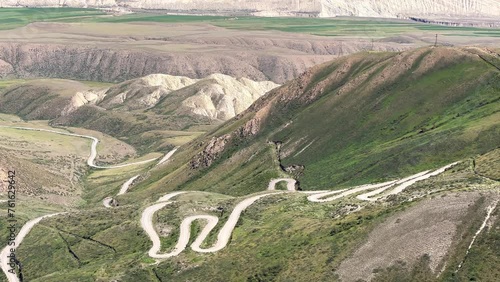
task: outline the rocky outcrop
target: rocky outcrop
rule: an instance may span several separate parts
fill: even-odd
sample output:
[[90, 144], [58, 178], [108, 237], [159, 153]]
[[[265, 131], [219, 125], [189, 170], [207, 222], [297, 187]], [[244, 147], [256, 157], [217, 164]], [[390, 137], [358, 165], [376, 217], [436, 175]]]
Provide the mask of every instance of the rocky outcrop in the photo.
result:
[[201, 80], [190, 86], [186, 87], [184, 91], [192, 91], [188, 98], [182, 102], [182, 107], [179, 112], [182, 114], [184, 112], [201, 116], [207, 117], [213, 120], [227, 120], [246, 110], [253, 102], [269, 91], [280, 86], [270, 81], [257, 82], [244, 78], [238, 79], [228, 76], [219, 74], [215, 74]]
[[[218, 137], [212, 137], [211, 141], [205, 147], [202, 151], [197, 154], [191, 159], [190, 164], [191, 169], [206, 168], [211, 166], [220, 156], [224, 151], [229, 142], [235, 139], [244, 139], [252, 136], [257, 134], [260, 129], [260, 119], [254, 118], [245, 123], [244, 125], [231, 133]], [[200, 146], [204, 146], [201, 143]]]
[[195, 155], [190, 162], [190, 167], [193, 169], [210, 167], [213, 163], [220, 155], [224, 150], [227, 143], [231, 140], [231, 134], [227, 134], [219, 137], [213, 137], [206, 147], [205, 147], [203, 151]]
[[235, 116], [248, 108], [253, 102], [266, 93], [280, 85], [267, 81], [258, 82], [243, 78], [235, 78], [220, 74], [214, 74], [202, 79], [192, 79], [185, 77], [174, 76], [159, 74], [155, 74], [138, 79], [131, 80], [114, 86], [105, 91], [105, 96], [98, 106], [108, 109], [119, 109], [126, 110], [149, 109], [159, 114], [165, 114], [173, 111], [179, 115], [198, 116], [214, 120], [220, 120], [225, 121]]
[[427, 16], [434, 16], [438, 15], [443, 16], [500, 16], [500, 2], [485, 0], [411, 0], [389, 1], [367, 0], [321, 0], [322, 7], [320, 16], [333, 16], [338, 15], [368, 17], [381, 17], [392, 18], [410, 16], [420, 17]]
[[7, 77], [14, 74], [14, 69], [12, 65], [2, 60], [0, 60], [0, 77]]
[[245, 123], [245, 125], [240, 128], [236, 131], [236, 135], [241, 138], [246, 138], [250, 136], [256, 135], [259, 131], [260, 129], [260, 125], [261, 121], [260, 118], [254, 118]]
[[[107, 88], [92, 88], [76, 81], [55, 79], [47, 80], [35, 80], [8, 88], [0, 93], [0, 111], [22, 115], [28, 118], [54, 119], [76, 114], [76, 111], [86, 105], [96, 106], [93, 110], [127, 113], [138, 110], [138, 113], [156, 114], [160, 116], [186, 116], [205, 119], [210, 122], [226, 121], [247, 109], [253, 102], [269, 91], [280, 86], [270, 81], [257, 82], [244, 78], [239, 79], [219, 74], [214, 74], [202, 79], [196, 79], [160, 74], [154, 74], [142, 78], [130, 80]], [[259, 122], [250, 124], [242, 129], [241, 135], [255, 134]]]
[[105, 95], [105, 90], [85, 90], [87, 91], [82, 91], [76, 92], [74, 96], [71, 99], [71, 100], [64, 108], [61, 112], [61, 115], [64, 116], [69, 114], [81, 107], [88, 104], [94, 104], [101, 100], [102, 100]]
[[181, 76], [174, 76], [162, 74], [152, 74], [144, 77], [123, 82], [111, 87], [105, 91], [105, 96], [102, 102], [99, 103], [99, 106], [108, 109], [120, 107], [128, 110], [145, 109], [155, 106], [162, 97], [172, 92], [191, 85], [197, 82], [196, 80]]

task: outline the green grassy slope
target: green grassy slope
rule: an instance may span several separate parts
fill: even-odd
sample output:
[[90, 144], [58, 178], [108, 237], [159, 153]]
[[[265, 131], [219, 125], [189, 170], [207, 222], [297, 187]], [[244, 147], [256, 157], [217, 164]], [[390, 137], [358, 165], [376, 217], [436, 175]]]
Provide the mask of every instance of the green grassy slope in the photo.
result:
[[[18, 256], [25, 266], [24, 276], [29, 281], [110, 281], [115, 279], [122, 281], [338, 281], [336, 271], [341, 262], [362, 244], [374, 227], [399, 214], [403, 214], [412, 207], [420, 204], [419, 200], [408, 201], [408, 199], [425, 192], [436, 198], [459, 191], [466, 193], [474, 185], [474, 190], [483, 192], [486, 198], [494, 188], [494, 183], [474, 173], [470, 160], [437, 178], [426, 180], [384, 205], [358, 201], [353, 197], [321, 204], [308, 202], [304, 195], [294, 194], [278, 195], [260, 200], [246, 210], [238, 223], [228, 247], [214, 254], [197, 254], [188, 249], [176, 257], [164, 260], [158, 266], [146, 255], [151, 244], [138, 224], [143, 205], [137, 204], [122, 205], [114, 209], [94, 208], [44, 221], [26, 238], [18, 251]], [[230, 206], [243, 198], [233, 198], [215, 194], [198, 195], [192, 194], [161, 210], [154, 220], [172, 228], [170, 235], [162, 237], [162, 250], [169, 251], [175, 244], [181, 219], [195, 210], [200, 211], [223, 203]], [[458, 232], [456, 244], [461, 246], [449, 258], [447, 265], [451, 272], [463, 258], [464, 250], [484, 216], [483, 204], [470, 207]], [[416, 276], [402, 271], [387, 273], [385, 277], [402, 276], [409, 281]], [[364, 208], [354, 213], [347, 212], [352, 205], [360, 205]], [[494, 264], [475, 261], [490, 268]], [[193, 237], [200, 233], [195, 227]], [[225, 223], [228, 213], [220, 221]], [[445, 192], [439, 192], [443, 187], [447, 187]], [[136, 192], [131, 192], [130, 197], [135, 197]]]
[[[449, 48], [424, 48], [403, 53], [366, 53], [343, 58], [315, 68], [258, 100], [250, 109], [211, 132], [181, 148], [171, 163], [154, 169], [125, 195], [117, 197], [121, 206], [115, 209], [87, 206], [76, 212], [42, 222], [18, 249], [18, 256], [25, 266], [24, 276], [30, 281], [88, 281], [337, 281], [336, 268], [358, 248], [377, 225], [419, 203], [420, 197], [440, 197], [449, 192], [483, 191], [482, 200], [468, 208], [446, 260], [446, 268], [441, 277], [429, 272], [426, 256], [414, 265], [387, 265], [387, 269], [379, 269], [376, 277], [381, 281], [416, 281], [421, 278], [431, 281], [461, 281], [454, 278], [489, 278], [478, 271], [493, 269], [496, 261], [495, 231], [480, 237], [458, 276], [452, 274], [464, 256], [466, 248], [484, 216], [484, 205], [492, 191], [498, 192], [498, 183], [494, 180], [498, 171], [500, 76], [498, 69], [491, 64], [496, 59], [484, 51]], [[287, 194], [266, 198], [255, 203], [244, 212], [227, 248], [213, 254], [200, 254], [187, 250], [179, 256], [154, 265], [146, 253], [151, 244], [139, 225], [141, 211], [169, 190], [203, 190], [244, 197], [233, 198], [216, 194], [204, 194], [191, 198], [186, 197], [158, 212], [155, 221], [171, 229], [170, 235], [162, 237], [163, 251], [171, 248], [178, 233], [178, 226], [183, 216], [223, 204], [230, 207], [251, 193], [265, 190], [270, 178], [288, 175], [279, 168], [294, 164], [306, 166], [302, 174], [296, 173], [303, 189], [323, 189], [378, 181], [407, 175], [471, 157], [466, 161], [440, 176], [420, 182], [383, 204], [360, 201], [352, 197], [321, 204], [308, 202], [301, 194]], [[91, 174], [87, 179], [89, 190], [83, 195], [86, 201], [96, 204], [136, 171], [128, 171], [119, 177], [107, 178], [104, 172]], [[194, 169], [192, 160], [206, 156], [200, 153], [219, 136], [231, 135], [209, 165], [202, 165]], [[492, 259], [484, 263], [477, 255], [482, 250]], [[282, 141], [279, 159], [275, 145], [271, 141]], [[350, 214], [349, 209], [358, 205], [364, 208]], [[192, 228], [195, 236], [200, 230], [201, 224]], [[485, 62], [476, 53], [489, 60]]]
[[[209, 128], [213, 128], [218, 121], [212, 121], [207, 118], [190, 115], [176, 115], [175, 111], [186, 96], [173, 95], [168, 100], [170, 108], [164, 107], [156, 112], [145, 110], [112, 109], [106, 110], [99, 106], [87, 105], [81, 107], [67, 115], [62, 115], [64, 109], [72, 103], [72, 99], [77, 92], [83, 92], [89, 90], [98, 90], [104, 88], [106, 84], [93, 83], [59, 79], [37, 79], [35, 80], [11, 80], [0, 82], [0, 112], [19, 116], [25, 120], [50, 120], [51, 125], [60, 126], [66, 126], [81, 127], [98, 131], [120, 138], [133, 145], [142, 153], [146, 153], [157, 150], [165, 151], [173, 148], [173, 143], [167, 138], [187, 136], [191, 139], [198, 135], [200, 131], [205, 131]], [[145, 88], [141, 90], [145, 92], [151, 90]], [[187, 132], [173, 132], [182, 130]]]
[[33, 22], [44, 21], [53, 21], [71, 18], [104, 15], [106, 14], [96, 9], [65, 8], [2, 8], [0, 11], [0, 29], [10, 29], [26, 25]]
[[[267, 145], [269, 141], [282, 141], [281, 155], [283, 167], [294, 164], [306, 166], [302, 175], [298, 175], [302, 188], [309, 190], [330, 188], [386, 180], [431, 168], [495, 149], [500, 145], [500, 72], [473, 52], [479, 52], [485, 59], [493, 56], [481, 51], [439, 47], [441, 48], [424, 48], [403, 53], [365, 53], [344, 58], [316, 67], [259, 100], [247, 111], [202, 139], [187, 146], [177, 155], [175, 164], [165, 171], [155, 173], [143, 186], [151, 191], [164, 191], [174, 189], [215, 191], [239, 195], [262, 190], [270, 178], [282, 174], [278, 168], [274, 146]], [[193, 155], [203, 150], [213, 137], [219, 137], [232, 132], [233, 137], [219, 154], [211, 166], [192, 169], [186, 163], [193, 159]], [[257, 118], [259, 125], [257, 134], [243, 137], [239, 130], [247, 121]]]
[[[33, 120], [37, 119], [42, 120], [55, 119], [58, 115], [70, 101], [72, 95], [78, 91], [86, 90], [87, 86], [82, 83], [75, 81], [59, 79], [39, 79], [41, 80], [21, 81], [23, 80], [4, 81], [6, 88], [0, 87], [0, 112], [17, 115], [24, 119]], [[59, 111], [53, 110], [58, 108]]]
[[276, 30], [286, 32], [313, 34], [323, 36], [338, 36], [379, 38], [403, 33], [422, 32], [436, 32], [445, 34], [449, 36], [497, 37], [500, 36], [500, 31], [497, 29], [464, 27], [453, 27], [433, 25], [404, 21], [377, 19], [351, 18], [317, 18], [295, 17], [242, 17], [234, 18], [218, 16], [161, 15], [149, 14], [131, 14], [114, 17], [110, 17], [94, 16], [85, 18], [63, 19], [56, 21], [75, 22], [106, 22], [123, 23], [130, 22], [191, 23], [208, 23], [217, 26], [231, 29], [246, 30]]

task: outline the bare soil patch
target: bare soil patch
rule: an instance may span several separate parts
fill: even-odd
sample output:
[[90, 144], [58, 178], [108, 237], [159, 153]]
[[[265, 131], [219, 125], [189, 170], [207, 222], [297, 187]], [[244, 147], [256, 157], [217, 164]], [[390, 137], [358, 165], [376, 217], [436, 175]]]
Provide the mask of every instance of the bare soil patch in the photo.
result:
[[341, 263], [337, 272], [343, 281], [355, 281], [361, 279], [369, 281], [373, 276], [373, 270], [379, 268], [385, 268], [394, 264], [398, 261], [402, 261], [410, 265], [414, 263], [421, 257], [426, 254], [430, 256], [430, 267], [434, 272], [445, 255], [453, 242], [454, 237], [468, 210], [481, 195], [477, 193], [455, 193], [431, 199], [427, 199], [403, 212], [391, 216], [386, 222], [378, 226], [372, 231], [367, 240], [351, 257]]

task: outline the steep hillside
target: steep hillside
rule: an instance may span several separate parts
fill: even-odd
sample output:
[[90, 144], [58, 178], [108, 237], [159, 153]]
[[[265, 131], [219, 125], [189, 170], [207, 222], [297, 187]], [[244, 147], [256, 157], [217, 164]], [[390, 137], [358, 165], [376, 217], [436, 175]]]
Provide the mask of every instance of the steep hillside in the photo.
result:
[[[252, 106], [209, 133], [181, 147], [167, 163], [128, 170], [91, 170], [84, 177], [85, 189], [80, 206], [38, 223], [17, 249], [16, 257], [22, 263], [24, 280], [31, 281], [106, 281], [359, 281], [494, 281], [499, 274], [496, 246], [498, 239], [500, 188], [498, 180], [500, 127], [500, 78], [498, 49], [428, 47], [400, 53], [366, 52], [338, 59], [316, 67], [258, 99]], [[148, 119], [193, 93], [217, 89], [214, 84], [226, 81], [231, 87], [241, 84], [256, 87], [256, 83], [215, 75], [166, 94], [153, 106], [134, 118], [146, 118], [143, 124], [126, 123], [141, 129], [160, 120]], [[89, 110], [80, 118], [114, 130], [118, 119], [96, 118], [102, 112], [116, 115], [149, 95], [139, 90], [122, 95], [123, 103], [109, 104], [108, 111], [96, 105], [79, 107], [74, 113]], [[170, 89], [184, 86], [183, 79], [160, 76], [123, 84]], [[3, 134], [10, 137], [16, 132], [20, 138], [41, 138], [40, 132], [26, 133], [10, 129]], [[116, 206], [102, 206], [103, 198], [114, 194]], [[103, 97], [94, 102], [111, 101], [126, 89], [116, 89], [108, 101]], [[48, 144], [34, 146], [49, 155]], [[45, 135], [46, 142], [57, 140], [55, 136]], [[131, 138], [142, 139], [141, 134], [129, 134]], [[126, 193], [118, 194], [127, 182]], [[217, 96], [200, 93], [206, 99]], [[8, 224], [3, 218], [0, 225], [4, 227]], [[328, 191], [299, 191], [295, 189]], [[19, 201], [26, 205], [33, 201]], [[30, 155], [23, 150], [19, 154]]]
[[466, 16], [470, 17], [479, 16], [500, 16], [500, 2], [487, 0], [407, 0], [394, 2], [390, 1], [362, 0], [349, 1], [343, 0], [321, 0], [322, 6], [321, 16], [328, 16], [343, 15], [367, 17], [398, 17], [419, 16], [423, 17], [428, 16]]
[[127, 110], [150, 109], [158, 114], [169, 115], [181, 115], [200, 116], [215, 120], [227, 120], [247, 109], [252, 103], [266, 93], [279, 85], [269, 81], [258, 82], [243, 78], [237, 79], [223, 74], [214, 74], [202, 79], [192, 79], [185, 77], [179, 77], [167, 75], [154, 74], [138, 79], [127, 81], [111, 88], [106, 91], [103, 99], [95, 104], [106, 109]]
[[[442, 165], [472, 155], [489, 151], [499, 146], [500, 131], [499, 106], [500, 77], [498, 67], [498, 54], [490, 50], [436, 47], [424, 48], [402, 53], [367, 53], [355, 55], [313, 68], [299, 78], [284, 85], [258, 100], [252, 107], [205, 138], [194, 143], [178, 156], [180, 169], [152, 186], [160, 189], [167, 180], [170, 188], [206, 190], [237, 194], [244, 194], [264, 186], [269, 178], [287, 174], [299, 179], [302, 189], [311, 190], [380, 181]], [[180, 166], [188, 161], [189, 166]], [[155, 178], [161, 179], [161, 172]]]
[[116, 85], [106, 90], [104, 98], [98, 104], [102, 107], [107, 109], [118, 108], [124, 108], [129, 110], [142, 109], [147, 109], [157, 104], [160, 99], [171, 92], [188, 86], [193, 84], [197, 81], [186, 77], [157, 74], [153, 74], [142, 78], [130, 80]]
[[74, 95], [89, 88], [89, 87], [79, 82], [67, 80], [47, 79], [43, 80], [35, 80], [28, 83], [22, 83], [0, 90], [0, 112], [10, 114], [15, 114], [25, 119], [33, 120], [40, 119], [51, 119], [59, 117], [64, 110], [68, 105], [72, 104], [72, 100], [76, 99], [77, 105], [79, 100], [85, 100], [84, 95]]
[[[173, 44], [201, 45], [200, 50], [207, 49], [201, 57], [199, 51], [193, 52], [188, 50], [159, 52], [143, 51], [138, 50], [134, 51], [117, 49], [111, 49], [107, 46], [100, 47], [85, 45], [39, 44], [0, 43], [0, 75], [4, 78], [25, 78], [52, 77], [68, 79], [111, 82], [115, 83], [156, 73], [166, 73], [176, 76], [187, 76], [193, 78], [202, 78], [214, 73], [221, 73], [236, 77], [247, 77], [251, 79], [260, 81], [271, 80], [277, 83], [281, 83], [294, 78], [311, 66], [327, 61], [333, 57], [330, 52], [324, 55], [298, 54], [293, 50], [287, 55], [270, 53], [256, 52], [246, 46], [236, 46], [236, 53], [230, 54], [210, 52], [205, 43], [196, 44], [179, 42]], [[353, 46], [352, 50], [360, 50], [364, 46]], [[150, 40], [145, 39], [144, 44], [151, 44]], [[350, 51], [351, 47], [346, 47], [346, 52]], [[161, 39], [156, 42], [164, 45]], [[228, 48], [221, 46], [224, 50]]]
[[[359, 201], [354, 195], [322, 204], [309, 202], [303, 193], [278, 193], [256, 202], [242, 213], [228, 245], [224, 249], [212, 254], [197, 253], [189, 247], [178, 255], [156, 261], [147, 255], [152, 243], [139, 225], [142, 211], [164, 194], [143, 190], [137, 187], [119, 199], [121, 206], [111, 209], [91, 208], [43, 221], [27, 237], [18, 250], [18, 258], [23, 262], [23, 274], [26, 280], [48, 282], [71, 281], [76, 277], [83, 281], [276, 281], [355, 281], [372, 278], [376, 281], [451, 281], [457, 276], [478, 281], [493, 281], [498, 272], [498, 255], [495, 248], [499, 232], [498, 208], [487, 224], [493, 226], [479, 235], [468, 256], [466, 250], [485, 217], [486, 209], [493, 202], [500, 200], [498, 182], [485, 179], [473, 172], [471, 161], [465, 161], [441, 175], [408, 187], [405, 192], [380, 202]], [[235, 204], [251, 196], [232, 197], [215, 193], [191, 192], [177, 197], [174, 203], [167, 204], [154, 215], [154, 225], [160, 237], [162, 253], [175, 252], [181, 223], [185, 217], [195, 215], [215, 216], [220, 221], [202, 246], [211, 246], [216, 241], [217, 233], [228, 219]], [[206, 225], [202, 220], [193, 222], [188, 246], [192, 243]], [[102, 185], [97, 185], [89, 194], [101, 193]], [[139, 200], [145, 194], [149, 204]], [[463, 269], [457, 267], [465, 258]], [[358, 259], [371, 262], [363, 265]], [[224, 212], [216, 211], [223, 206]], [[483, 254], [489, 259], [480, 259]]]

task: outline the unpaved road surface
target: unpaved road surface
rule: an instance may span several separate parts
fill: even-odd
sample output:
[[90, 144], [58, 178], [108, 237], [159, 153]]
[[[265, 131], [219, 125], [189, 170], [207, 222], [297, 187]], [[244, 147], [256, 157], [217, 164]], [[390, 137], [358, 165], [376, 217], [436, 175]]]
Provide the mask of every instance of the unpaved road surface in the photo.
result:
[[136, 175], [125, 182], [122, 186], [118, 194], [116, 195], [120, 195], [125, 194], [130, 186], [140, 175]]
[[157, 164], [157, 166], [162, 164], [169, 160], [172, 156], [178, 149], [180, 147], [175, 147], [175, 148], [168, 152]]
[[[154, 244], [148, 253], [152, 258], [159, 259], [163, 259], [179, 255], [186, 248], [191, 236], [190, 231], [192, 222], [199, 220], [205, 221], [206, 224], [196, 239], [191, 245], [193, 251], [201, 253], [207, 253], [216, 252], [226, 247], [233, 231], [243, 211], [259, 199], [271, 195], [290, 192], [296, 192], [296, 180], [289, 178], [271, 179], [266, 190], [271, 191], [276, 191], [276, 184], [282, 181], [287, 182], [287, 191], [283, 191], [257, 195], [244, 200], [237, 204], [217, 236], [217, 242], [211, 247], [202, 249], [201, 245], [218, 223], [218, 217], [210, 215], [195, 215], [184, 218], [181, 224], [179, 238], [175, 247], [171, 252], [160, 254], [161, 246], [160, 238], [153, 225], [153, 217], [156, 212], [172, 202], [167, 202], [172, 198], [184, 192], [176, 192], [167, 194], [158, 200], [157, 203], [149, 207], [144, 210], [141, 219], [141, 225]], [[300, 191], [301, 193], [309, 195], [307, 199], [312, 202], [322, 203], [340, 199], [347, 196], [368, 190], [373, 191], [357, 196], [358, 199], [368, 201], [374, 201], [392, 194], [397, 194], [417, 182], [439, 174], [458, 163], [453, 163], [432, 172], [428, 171], [422, 172], [400, 180], [395, 180], [382, 183], [364, 185], [348, 189], [329, 191]], [[391, 187], [395, 187], [392, 191], [377, 198], [371, 198], [383, 192]]]
[[4, 126], [0, 126], [0, 127], [17, 129], [22, 130], [40, 131], [53, 133], [63, 135], [77, 137], [84, 138], [92, 140], [91, 151], [88, 159], [87, 160], [87, 165], [94, 168], [105, 169], [121, 168], [136, 165], [143, 164], [151, 162], [157, 159], [157, 158], [132, 163], [128, 163], [119, 165], [107, 166], [99, 166], [95, 164], [95, 160], [97, 156], [97, 145], [100, 140], [92, 136], [84, 135], [69, 133], [53, 130], [24, 127]]
[[[15, 239], [15, 246], [17, 249], [25, 237], [35, 225], [45, 218], [52, 217], [63, 213], [55, 213], [53, 214], [45, 215], [31, 220], [26, 223], [21, 229], [17, 235]], [[3, 271], [6, 275], [9, 282], [19, 282], [17, 275], [9, 272], [10, 266], [8, 265], [9, 261], [8, 257], [10, 253], [11, 246], [6, 246], [0, 253], [0, 265]]]
[[153, 217], [156, 212], [172, 202], [168, 202], [171, 198], [186, 192], [175, 192], [166, 195], [158, 200], [157, 203], [145, 209], [142, 214], [141, 221], [141, 225], [150, 238], [153, 243], [152, 247], [148, 253], [151, 258], [162, 259], [176, 256], [186, 249], [191, 235], [190, 232], [192, 222], [196, 220], [203, 220], [208, 222], [191, 246], [194, 251], [202, 253], [216, 252], [224, 248], [228, 243], [234, 229], [240, 217], [242, 212], [256, 201], [261, 198], [271, 195], [279, 194], [281, 192], [275, 192], [253, 196], [238, 203], [231, 213], [227, 221], [220, 231], [217, 237], [217, 241], [212, 247], [204, 249], [200, 246], [210, 233], [216, 226], [218, 222], [218, 217], [209, 215], [198, 215], [187, 217], [181, 222], [179, 238], [175, 247], [171, 252], [160, 254], [161, 244], [159, 236], [153, 225]]
[[[160, 198], [157, 203], [153, 205], [148, 207], [143, 211], [140, 222], [141, 226], [148, 235], [153, 243], [153, 245], [148, 253], [150, 257], [159, 259], [166, 258], [178, 255], [182, 250], [178, 251], [177, 249], [182, 243], [178, 242], [176, 247], [171, 253], [158, 255], [161, 248], [161, 242], [158, 234], [155, 229], [153, 225], [153, 217], [156, 212], [166, 206], [172, 203], [168, 201], [174, 197], [187, 192], [174, 192], [166, 195]], [[187, 241], [185, 244], [187, 245]]]
[[[117, 195], [121, 195], [125, 194], [128, 190], [129, 188], [136, 179], [140, 177], [140, 175], [136, 175], [127, 180], [122, 186], [120, 190]], [[178, 149], [178, 146], [167, 153], [156, 165], [157, 166], [161, 165], [162, 164], [169, 160], [172, 156]], [[112, 207], [110, 203], [112, 199], [111, 197], [108, 197], [103, 200], [103, 204], [106, 208], [110, 208]]]

